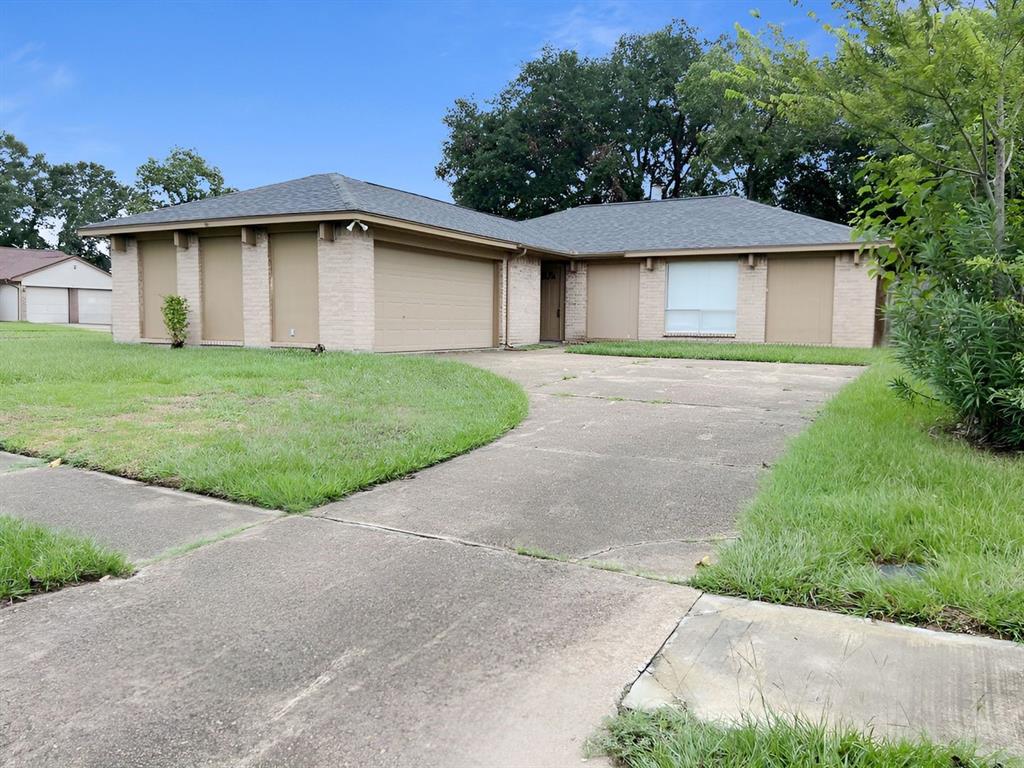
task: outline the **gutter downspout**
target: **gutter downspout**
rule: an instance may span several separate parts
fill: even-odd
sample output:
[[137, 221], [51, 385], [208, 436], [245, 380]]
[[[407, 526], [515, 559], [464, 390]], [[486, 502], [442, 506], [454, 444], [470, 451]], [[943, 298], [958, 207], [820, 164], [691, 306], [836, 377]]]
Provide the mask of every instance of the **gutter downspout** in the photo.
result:
[[528, 250], [526, 246], [520, 244], [517, 251], [513, 253], [511, 257], [507, 256], [504, 261], [505, 270], [504, 283], [504, 297], [505, 307], [504, 334], [503, 345], [506, 350], [511, 348], [509, 340], [510, 335], [509, 330], [510, 285], [509, 274], [509, 262], [510, 258], [517, 258], [525, 256]]

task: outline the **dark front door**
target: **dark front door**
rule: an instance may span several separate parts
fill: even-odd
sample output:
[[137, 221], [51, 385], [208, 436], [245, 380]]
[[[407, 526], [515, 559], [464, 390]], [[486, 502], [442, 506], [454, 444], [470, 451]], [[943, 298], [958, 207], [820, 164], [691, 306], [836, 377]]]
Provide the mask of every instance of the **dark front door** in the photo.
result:
[[548, 341], [564, 341], [564, 307], [565, 285], [565, 264], [558, 262], [543, 262], [541, 266], [540, 333], [541, 340]]

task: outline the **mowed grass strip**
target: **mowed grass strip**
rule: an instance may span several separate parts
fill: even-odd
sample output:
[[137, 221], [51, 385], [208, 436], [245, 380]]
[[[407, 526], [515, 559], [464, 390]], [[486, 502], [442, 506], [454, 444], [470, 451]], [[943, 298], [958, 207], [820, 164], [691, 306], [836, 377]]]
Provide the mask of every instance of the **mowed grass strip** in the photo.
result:
[[607, 723], [604, 732], [591, 742], [591, 751], [611, 756], [617, 765], [637, 768], [788, 768], [1021, 768], [1022, 762], [1014, 757], [981, 755], [975, 748], [965, 745], [944, 746], [924, 741], [874, 739], [869, 735], [796, 719], [771, 718], [767, 723], [757, 723], [751, 720], [735, 725], [701, 722], [685, 712], [663, 710], [653, 713], [625, 712]]
[[933, 402], [902, 402], [886, 386], [900, 370], [891, 362], [876, 364], [832, 399], [808, 430], [793, 440], [783, 458], [775, 465], [740, 522], [741, 538], [723, 549], [716, 565], [700, 569], [691, 583], [702, 590], [773, 602], [813, 607], [953, 631], [976, 632], [1024, 642], [1024, 456], [984, 453], [947, 434], [949, 412]]
[[602, 341], [568, 346], [566, 351], [576, 354], [662, 358], [746, 361], [786, 363], [809, 363], [843, 365], [868, 365], [883, 359], [884, 353], [878, 349], [831, 347], [811, 345], [777, 344], [761, 344], [680, 340], [631, 341]]
[[105, 576], [126, 576], [133, 572], [133, 566], [120, 554], [103, 549], [90, 540], [0, 514], [0, 603], [12, 602], [34, 593], [52, 591], [67, 585], [96, 580]]
[[39, 456], [266, 507], [300, 512], [370, 485], [406, 474], [489, 442], [517, 424], [527, 413], [526, 393], [516, 384], [479, 368], [435, 357], [329, 353], [316, 355], [306, 350], [252, 350], [240, 348], [194, 347], [174, 350], [161, 346], [114, 344], [106, 334], [82, 330], [3, 323], [0, 327], [0, 449]]

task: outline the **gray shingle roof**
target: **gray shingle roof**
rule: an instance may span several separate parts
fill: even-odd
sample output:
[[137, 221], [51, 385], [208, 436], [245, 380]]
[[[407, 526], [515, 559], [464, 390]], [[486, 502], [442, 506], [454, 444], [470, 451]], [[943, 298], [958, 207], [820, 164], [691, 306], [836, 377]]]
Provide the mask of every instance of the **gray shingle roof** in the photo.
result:
[[645, 250], [831, 244], [851, 241], [851, 228], [735, 197], [712, 197], [583, 206], [531, 220], [518, 222], [415, 194], [334, 174], [317, 175], [88, 225], [82, 232], [124, 226], [317, 213], [355, 213], [374, 214], [434, 227], [566, 253], [608, 253]]
[[556, 238], [567, 248], [578, 253], [606, 253], [649, 250], [832, 244], [851, 242], [852, 228], [732, 196], [719, 196], [582, 206], [531, 220], [535, 230]]

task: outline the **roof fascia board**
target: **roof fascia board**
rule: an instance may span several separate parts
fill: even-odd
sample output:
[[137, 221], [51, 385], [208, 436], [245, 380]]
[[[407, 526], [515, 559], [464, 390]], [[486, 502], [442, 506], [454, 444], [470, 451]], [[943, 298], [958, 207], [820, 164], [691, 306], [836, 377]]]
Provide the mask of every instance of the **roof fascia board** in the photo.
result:
[[[522, 248], [521, 243], [495, 238], [473, 235], [453, 230], [355, 210], [301, 214], [291, 214], [276, 216], [261, 216], [167, 222], [116, 226], [82, 228], [78, 230], [80, 235], [88, 237], [103, 237], [146, 232], [169, 231], [185, 229], [201, 231], [205, 228], [239, 226], [257, 226], [280, 223], [303, 222], [315, 223], [340, 219], [358, 219], [364, 223], [377, 224], [428, 234], [434, 234], [477, 244], [512, 250]], [[561, 252], [529, 246], [533, 250], [555, 253]]]
[[669, 249], [638, 251], [629, 251], [625, 253], [625, 258], [639, 258], [685, 256], [714, 255], [744, 255], [750, 253], [776, 253], [830, 251], [847, 251], [867, 248], [871, 249], [890, 244], [886, 241], [856, 242], [852, 241], [844, 243], [831, 243], [788, 245], [760, 245], [681, 249]]

